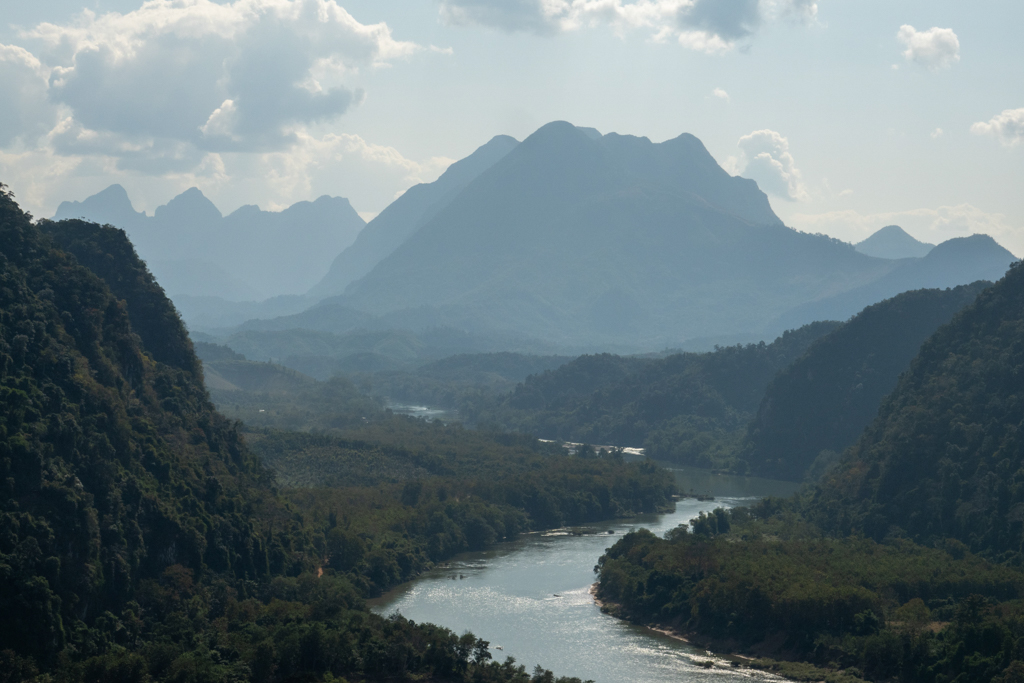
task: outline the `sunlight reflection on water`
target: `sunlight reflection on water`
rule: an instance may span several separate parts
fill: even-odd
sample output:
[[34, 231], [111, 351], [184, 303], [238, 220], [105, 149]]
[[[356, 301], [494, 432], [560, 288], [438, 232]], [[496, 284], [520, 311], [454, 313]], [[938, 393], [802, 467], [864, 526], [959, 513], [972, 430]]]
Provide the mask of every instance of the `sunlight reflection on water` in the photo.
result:
[[[596, 579], [593, 568], [603, 551], [629, 530], [644, 527], [659, 535], [696, 516], [700, 511], [751, 503], [757, 498], [735, 497], [703, 502], [688, 498], [679, 502], [675, 513], [602, 523], [593, 527], [594, 534], [582, 536], [544, 536], [532, 534], [482, 553], [466, 554], [375, 601], [374, 610], [382, 614], [398, 612], [415, 621], [433, 622], [461, 633], [468, 630], [491, 643], [493, 657], [500, 661], [510, 655], [530, 670], [538, 663], [560, 675], [576, 676], [602, 683], [692, 681], [779, 680], [771, 675], [730, 668], [720, 659], [715, 668], [705, 669], [700, 664], [710, 659], [704, 651], [681, 641], [603, 614], [589, 596], [589, 587]], [[783, 484], [776, 495], [790, 492]], [[758, 495], [776, 493], [768, 489]], [[614, 535], [603, 533], [612, 528]]]

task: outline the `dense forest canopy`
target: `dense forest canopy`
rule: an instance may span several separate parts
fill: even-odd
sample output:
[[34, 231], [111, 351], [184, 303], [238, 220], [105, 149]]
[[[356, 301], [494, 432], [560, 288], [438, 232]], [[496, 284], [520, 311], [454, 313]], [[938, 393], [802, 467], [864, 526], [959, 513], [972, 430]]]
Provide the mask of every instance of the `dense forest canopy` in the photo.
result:
[[820, 321], [786, 333], [773, 342], [719, 348], [709, 353], [676, 353], [663, 358], [624, 357], [610, 354], [584, 355], [560, 367], [528, 378], [505, 397], [470, 396], [458, 406], [465, 419], [481, 424], [493, 424], [547, 438], [607, 445], [645, 447], [649, 456], [690, 465], [731, 467], [739, 441], [767, 386], [775, 374], [798, 358], [814, 340], [836, 328], [840, 323]]
[[941, 538], [957, 538], [974, 551], [1019, 565], [1024, 561], [1024, 521], [1019, 512], [1024, 509], [1024, 271], [1017, 266], [930, 338], [923, 346], [874, 421], [819, 490], [812, 509], [823, 527], [842, 533], [856, 531], [878, 539], [891, 535], [906, 536], [927, 544]]
[[868, 307], [843, 325], [819, 339], [798, 359], [779, 373], [766, 388], [755, 418], [750, 423], [740, 457], [747, 462], [751, 473], [785, 479], [817, 478], [848, 447], [854, 443], [868, 424], [874, 419], [883, 400], [895, 387], [900, 374], [907, 370], [925, 340], [963, 308], [974, 301], [980, 292], [992, 283], [978, 282], [946, 290], [933, 289], [910, 291]]
[[750, 509], [717, 510], [660, 538], [644, 530], [625, 535], [599, 561], [599, 598], [618, 616], [680, 630], [697, 642], [720, 652], [740, 652], [763, 658], [747, 663], [801, 680], [856, 681], [1014, 681], [1022, 668], [1020, 643], [1024, 637], [1024, 576], [1019, 568], [994, 564], [967, 552], [956, 542], [932, 548], [901, 539], [881, 543], [858, 536], [832, 538], [792, 511], [781, 511], [770, 503]]

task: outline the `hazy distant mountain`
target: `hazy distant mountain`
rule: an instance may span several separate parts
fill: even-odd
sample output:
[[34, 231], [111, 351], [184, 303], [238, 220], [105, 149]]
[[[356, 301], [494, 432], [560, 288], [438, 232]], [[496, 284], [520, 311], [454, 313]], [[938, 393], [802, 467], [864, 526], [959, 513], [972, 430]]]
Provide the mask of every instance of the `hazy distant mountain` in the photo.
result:
[[626, 342], [648, 348], [675, 343], [691, 337], [758, 330], [791, 307], [873, 282], [896, 267], [896, 263], [859, 254], [852, 246], [826, 237], [799, 233], [783, 226], [755, 182], [726, 174], [696, 138], [687, 134], [657, 145], [644, 138], [581, 131], [566, 122], [547, 124], [484, 171], [363, 278], [351, 284], [336, 305], [401, 320], [406, 315], [472, 331], [506, 330], [559, 343], [602, 345]]
[[938, 288], [943, 289], [981, 280], [995, 281], [1000, 279], [1017, 258], [987, 235], [973, 235], [969, 237], [950, 239], [933, 248], [924, 258], [899, 260], [896, 268], [876, 281], [849, 291], [800, 306], [787, 313], [774, 325], [778, 329], [787, 329], [811, 320], [828, 319], [845, 320], [870, 305], [909, 290]]
[[896, 225], [891, 225], [882, 228], [855, 246], [859, 252], [875, 257], [891, 259], [916, 258], [925, 256], [935, 245], [918, 241]]
[[153, 216], [135, 211], [125, 190], [117, 184], [80, 202], [62, 202], [54, 219], [83, 217], [125, 229], [141, 257], [150, 264], [160, 283], [174, 299], [184, 295], [215, 297], [229, 301], [252, 301], [285, 294], [303, 294], [327, 272], [334, 257], [353, 242], [365, 223], [344, 198], [323, 196], [313, 202], [300, 202], [280, 212], [264, 211], [253, 205], [244, 206], [225, 217], [199, 189], [191, 188], [156, 209]]
[[218, 264], [211, 261], [198, 259], [163, 260], [149, 259], [147, 265], [161, 286], [177, 302], [181, 297], [190, 296], [196, 297], [209, 296], [208, 292], [218, 292], [217, 299], [226, 303], [245, 302], [255, 301], [262, 298], [257, 290], [246, 281], [229, 273]]
[[375, 265], [392, 252], [420, 227], [446, 205], [474, 179], [501, 159], [519, 143], [513, 137], [502, 135], [493, 138], [469, 156], [453, 164], [433, 183], [419, 184], [409, 189], [372, 220], [351, 245], [334, 260], [327, 275], [311, 289], [310, 296], [320, 298], [341, 294], [350, 283], [366, 275]]
[[553, 348], [549, 345], [499, 334], [474, 334], [450, 328], [435, 328], [414, 332], [407, 330], [379, 328], [370, 330], [358, 329], [339, 334], [323, 331], [299, 329], [285, 329], [272, 331], [254, 330], [241, 330], [220, 341], [234, 351], [254, 361], [272, 361], [319, 379], [327, 379], [340, 373], [409, 370], [433, 361], [469, 353], [494, 353], [512, 347], [533, 355], [552, 355]]
[[[316, 301], [302, 295], [282, 295], [258, 301], [253, 296], [239, 297], [234, 300], [214, 296], [178, 294], [174, 296], [175, 306], [192, 333], [201, 330], [211, 332], [218, 332], [228, 328], [234, 328], [250, 320], [259, 319], [277, 320], [308, 308]], [[164, 279], [158, 269], [154, 269], [154, 274], [161, 283]]]
[[111, 224], [129, 231], [144, 224], [148, 218], [145, 213], [135, 211], [125, 189], [120, 184], [114, 184], [104, 190], [81, 201], [66, 201], [61, 203], [54, 218], [58, 220], [69, 218], [85, 218], [103, 224]]

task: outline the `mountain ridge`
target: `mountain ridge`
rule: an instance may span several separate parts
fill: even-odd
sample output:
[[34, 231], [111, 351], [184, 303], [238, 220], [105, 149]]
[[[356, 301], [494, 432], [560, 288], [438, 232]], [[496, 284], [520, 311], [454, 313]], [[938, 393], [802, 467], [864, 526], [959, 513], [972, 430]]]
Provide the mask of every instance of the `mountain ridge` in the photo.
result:
[[326, 275], [310, 289], [309, 296], [320, 298], [342, 294], [350, 283], [362, 277], [413, 234], [423, 223], [481, 173], [499, 160], [519, 143], [510, 136], [498, 135], [466, 157], [454, 163], [433, 183], [423, 183], [411, 187], [373, 219], [348, 248], [337, 255]]
[[778, 373], [766, 389], [755, 418], [750, 423], [740, 457], [746, 461], [752, 474], [774, 479], [802, 480], [820, 475], [855, 441], [876, 416], [883, 400], [895, 387], [901, 373], [908, 369], [923, 343], [941, 326], [949, 322], [959, 310], [972, 303], [991, 282], [980, 281], [946, 290], [926, 289], [909, 291], [867, 307], [835, 330], [819, 339], [799, 358]]
[[922, 242], [914, 238], [897, 225], [889, 225], [880, 229], [864, 240], [855, 244], [855, 248], [862, 253], [873, 256], [892, 259], [909, 258], [917, 258], [925, 256], [935, 245]]
[[[539, 129], [487, 170], [363, 278], [350, 285], [338, 304], [379, 315], [415, 310], [432, 311], [439, 324], [517, 330], [559, 342], [589, 336], [599, 343], [621, 343], [627, 326], [648, 336], [643, 345], [671, 345], [689, 337], [750, 331], [767, 323], [765, 308], [780, 308], [750, 283], [752, 271], [778, 271], [798, 264], [791, 251], [823, 252], [834, 260], [829, 266], [808, 265], [819, 285], [813, 288], [840, 291], [875, 279], [893, 267], [890, 262], [875, 260], [829, 238], [801, 234], [784, 227], [754, 182], [727, 175], [692, 135], [655, 145], [646, 139], [608, 134], [596, 140], [566, 122], [554, 122]], [[713, 168], [714, 173], [695, 171], [665, 179], [652, 172], [634, 172], [650, 157], [658, 168], [671, 166], [663, 156], [680, 168]], [[720, 305], [701, 302], [714, 293], [744, 307], [741, 312], [723, 317]], [[778, 293], [798, 304], [801, 293], [793, 291], [794, 278], [787, 275]], [[732, 320], [747, 315], [758, 318], [738, 325]], [[738, 194], [742, 200], [728, 206], [724, 199]], [[835, 260], [848, 265], [837, 270]]]
[[918, 289], [948, 288], [980, 280], [996, 281], [1001, 279], [1011, 264], [1017, 262], [1017, 258], [988, 235], [977, 234], [966, 237], [952, 238], [932, 248], [923, 258], [894, 260], [895, 268], [877, 280], [857, 288], [799, 306], [789, 311], [775, 324], [779, 327], [791, 326], [804, 318], [819, 319], [823, 318], [845, 320], [867, 306], [892, 297], [902, 292]]
[[264, 211], [253, 205], [246, 205], [225, 216], [197, 187], [189, 188], [155, 210], [152, 216], [135, 211], [125, 190], [119, 185], [114, 185], [79, 202], [64, 201], [59, 206], [53, 220], [83, 218], [113, 225], [125, 229], [137, 250], [172, 296], [213, 296], [232, 301], [257, 301], [281, 295], [301, 295], [327, 271], [334, 256], [352, 242], [365, 225], [346, 198], [323, 195], [313, 201], [300, 201], [281, 211]]

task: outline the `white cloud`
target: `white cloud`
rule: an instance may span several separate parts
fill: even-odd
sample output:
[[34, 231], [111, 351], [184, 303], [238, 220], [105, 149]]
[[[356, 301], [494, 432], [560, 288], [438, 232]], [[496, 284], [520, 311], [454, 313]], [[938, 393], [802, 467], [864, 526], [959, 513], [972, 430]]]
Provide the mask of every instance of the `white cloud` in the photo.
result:
[[712, 96], [716, 98], [728, 101], [730, 100], [730, 96], [724, 89], [720, 88], [715, 88], [712, 92]]
[[883, 226], [895, 224], [900, 226], [917, 239], [926, 242], [936, 244], [952, 238], [978, 234], [990, 235], [1006, 248], [1017, 255], [1024, 255], [1024, 226], [1013, 225], [1004, 214], [986, 212], [970, 204], [963, 204], [955, 206], [941, 206], [937, 208], [922, 208], [912, 210], [863, 214], [853, 210], [836, 211], [818, 214], [807, 214], [795, 213], [785, 216], [785, 221], [794, 228], [809, 232], [822, 232], [847, 241], [855, 243], [865, 239]]
[[945, 131], [940, 127], [936, 127], [929, 136], [933, 139], [937, 139], [943, 136]]
[[802, 200], [808, 196], [800, 173], [790, 152], [788, 139], [775, 131], [765, 129], [753, 132], [740, 138], [738, 144], [746, 161], [742, 175], [757, 181], [762, 190], [789, 200]]
[[[180, 144], [192, 148], [191, 156], [202, 158], [205, 152], [264, 151], [286, 148], [296, 142], [296, 131], [307, 125], [334, 119], [361, 100], [362, 92], [348, 83], [361, 67], [380, 65], [420, 50], [415, 44], [395, 40], [386, 24], [362, 25], [334, 0], [242, 0], [221, 4], [207, 0], [150, 0], [133, 12], [97, 15], [87, 10], [69, 25], [42, 24], [22, 36], [37, 45], [38, 60], [49, 76], [49, 98], [69, 110], [75, 127], [90, 134], [90, 152], [130, 159], [152, 148], [157, 159], [167, 156], [161, 151]], [[80, 144], [74, 151], [84, 153]]]
[[897, 38], [905, 47], [903, 54], [906, 60], [920, 64], [932, 70], [936, 70], [949, 67], [960, 60], [960, 46], [958, 38], [952, 29], [934, 27], [924, 31], [917, 31], [912, 25], [902, 25], [897, 34]]
[[779, 14], [785, 17], [802, 21], [810, 24], [816, 20], [818, 11], [818, 3], [814, 0], [762, 0], [762, 4], [770, 8], [770, 13]]
[[303, 199], [308, 199], [325, 194], [336, 195], [342, 187], [343, 193], [359, 211], [379, 211], [412, 185], [435, 180], [454, 160], [442, 157], [434, 157], [423, 160], [410, 159], [393, 147], [375, 144], [358, 135], [332, 133], [317, 137], [301, 131], [294, 147], [286, 151], [251, 154], [227, 153], [222, 155], [226, 181], [214, 183], [212, 178], [198, 186], [220, 205], [232, 206], [253, 201], [246, 193], [254, 186], [262, 187], [259, 204], [284, 207]]
[[235, 141], [240, 140], [233, 132], [237, 124], [238, 110], [233, 100], [227, 98], [218, 108], [213, 111], [205, 123], [199, 128], [204, 137], [228, 137]]
[[[257, 203], [264, 208], [281, 208], [326, 194], [346, 196], [360, 212], [378, 212], [413, 184], [434, 181], [454, 160], [440, 157], [412, 160], [393, 147], [378, 145], [352, 134], [330, 134], [315, 136], [299, 130], [295, 144], [287, 150], [259, 153], [233, 152], [208, 152], [184, 159], [175, 157], [182, 149], [145, 150], [130, 158], [126, 150], [120, 158], [95, 154], [57, 153], [51, 144], [20, 153], [0, 151], [0, 178], [11, 185], [25, 208], [38, 216], [52, 216], [60, 201], [87, 197], [115, 182], [126, 187], [138, 210], [151, 210], [187, 188], [197, 186], [225, 212], [243, 204]], [[90, 133], [71, 126], [61, 132], [82, 148], [90, 143]], [[153, 169], [159, 163], [159, 174]]]
[[620, 32], [636, 29], [646, 29], [655, 41], [675, 40], [686, 48], [709, 53], [723, 53], [753, 35], [764, 22], [784, 18], [812, 21], [817, 13], [817, 3], [807, 0], [440, 0], [440, 15], [446, 23], [460, 25], [482, 25], [510, 32], [521, 31], [548, 34], [606, 25]]
[[712, 36], [716, 36], [726, 41], [734, 41], [748, 36], [758, 29], [762, 21], [758, 0], [695, 0], [694, 4], [678, 13], [679, 20], [685, 25]]
[[5, 147], [17, 141], [26, 142], [47, 132], [55, 124], [57, 116], [56, 109], [48, 100], [47, 70], [37, 58], [21, 47], [0, 44], [0, 92], [4, 92], [4, 103], [0, 108], [0, 147]]
[[987, 135], [995, 137], [1005, 146], [1012, 147], [1024, 140], [1024, 108], [1008, 109], [995, 116], [987, 122], [976, 122], [971, 127], [971, 132], [977, 135]]
[[356, 135], [325, 134], [326, 124], [360, 102], [359, 73], [429, 49], [451, 55], [451, 48], [427, 48], [395, 39], [386, 24], [361, 24], [334, 0], [146, 0], [135, 12], [98, 14], [87, 10], [66, 24], [41, 24], [20, 34], [19, 47], [0, 45], [0, 91], [14, 95], [0, 107], [0, 178], [12, 185], [26, 208], [41, 216], [51, 216], [60, 200], [84, 198], [117, 181], [128, 188], [138, 208], [151, 209], [190, 186], [198, 186], [226, 210], [256, 200], [267, 207], [279, 207], [322, 194], [345, 194], [360, 211], [378, 211], [414, 183], [433, 180], [452, 162], [444, 158], [410, 160], [393, 148], [376, 145]]

